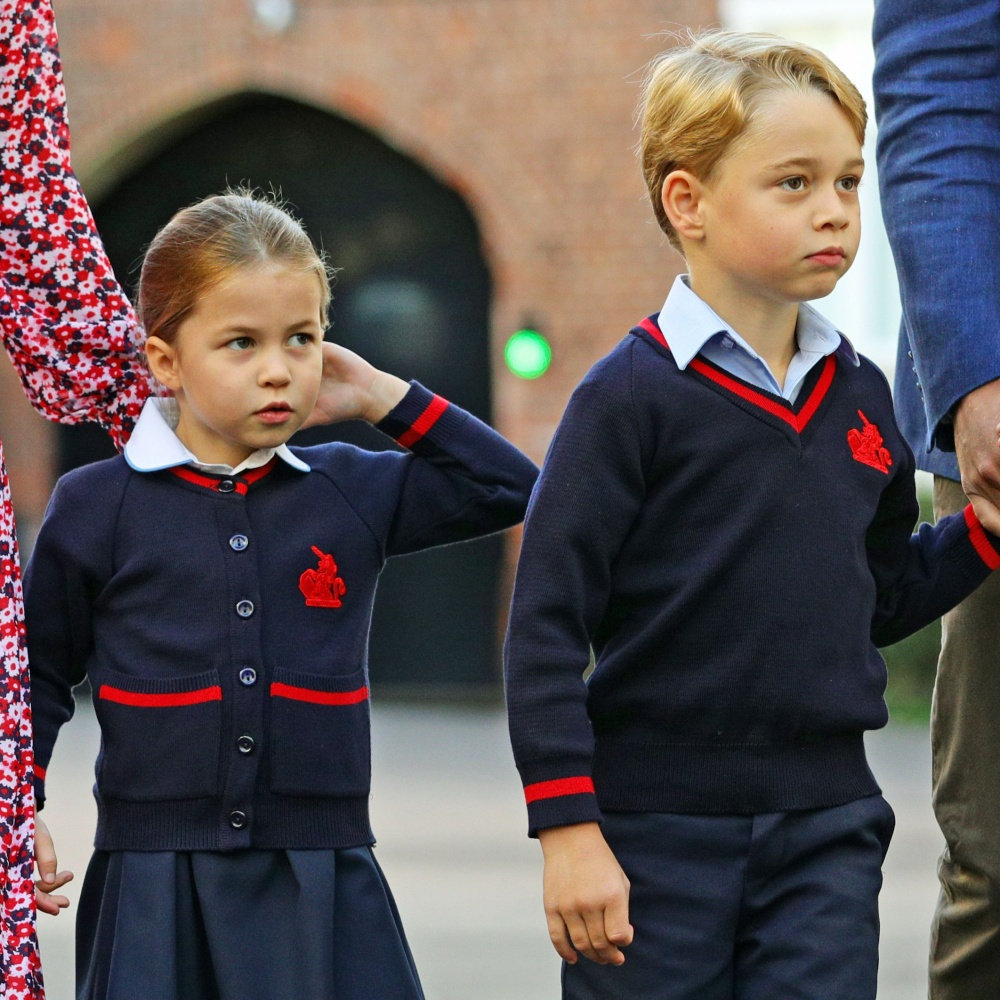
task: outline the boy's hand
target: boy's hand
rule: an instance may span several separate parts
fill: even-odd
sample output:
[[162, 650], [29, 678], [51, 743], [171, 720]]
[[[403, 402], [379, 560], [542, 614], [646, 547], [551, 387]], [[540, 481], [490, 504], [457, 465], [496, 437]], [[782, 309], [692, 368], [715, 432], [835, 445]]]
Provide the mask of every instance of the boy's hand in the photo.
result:
[[35, 901], [38, 910], [55, 916], [62, 909], [70, 905], [69, 899], [62, 895], [51, 894], [73, 879], [73, 873], [69, 871], [57, 872], [57, 859], [52, 839], [44, 821], [36, 817], [35, 846], [35, 854], [36, 866], [40, 877], [35, 882]]
[[576, 964], [578, 952], [597, 963], [620, 965], [626, 960], [621, 948], [628, 946], [633, 938], [633, 929], [628, 920], [629, 881], [604, 839], [596, 822], [544, 829], [538, 833], [544, 856], [544, 903], [550, 937], [558, 954], [569, 964]]
[[362, 418], [373, 424], [378, 423], [402, 400], [410, 386], [403, 380], [377, 369], [352, 351], [330, 342], [323, 342], [323, 377], [316, 406], [302, 426], [306, 427]]

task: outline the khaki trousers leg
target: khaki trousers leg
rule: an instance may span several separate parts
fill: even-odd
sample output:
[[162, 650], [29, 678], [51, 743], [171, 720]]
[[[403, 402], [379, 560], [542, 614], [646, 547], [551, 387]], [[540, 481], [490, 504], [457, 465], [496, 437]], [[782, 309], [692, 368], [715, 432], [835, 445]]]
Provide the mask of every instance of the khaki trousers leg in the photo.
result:
[[[941, 890], [932, 928], [930, 963], [930, 997], [934, 1000], [995, 1000], [1000, 997], [1000, 576], [998, 572], [943, 619], [943, 645], [938, 667], [931, 721], [934, 812], [947, 844], [938, 869]], [[959, 483], [942, 477], [934, 477], [934, 506], [936, 518], [961, 510], [968, 503]]]

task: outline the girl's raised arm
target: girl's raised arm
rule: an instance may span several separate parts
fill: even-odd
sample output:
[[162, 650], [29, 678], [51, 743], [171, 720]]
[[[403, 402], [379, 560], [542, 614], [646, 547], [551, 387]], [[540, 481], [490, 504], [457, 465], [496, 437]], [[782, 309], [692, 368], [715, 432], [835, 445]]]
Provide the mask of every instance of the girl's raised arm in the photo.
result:
[[0, 171], [0, 334], [33, 405], [48, 418], [66, 423], [93, 421], [105, 427], [119, 444], [127, 435], [149, 390], [141, 353], [141, 330], [131, 306], [113, 274], [86, 201], [70, 165], [70, 145], [57, 35], [50, 0], [0, 0], [0, 135], [4, 141]]

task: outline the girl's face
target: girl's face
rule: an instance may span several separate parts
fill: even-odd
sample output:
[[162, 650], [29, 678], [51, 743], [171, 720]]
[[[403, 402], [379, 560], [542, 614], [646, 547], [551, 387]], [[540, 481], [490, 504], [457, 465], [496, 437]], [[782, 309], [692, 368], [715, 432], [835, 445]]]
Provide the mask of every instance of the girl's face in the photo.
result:
[[173, 344], [152, 336], [146, 343], [147, 356], [154, 377], [175, 395], [181, 416], [175, 433], [203, 463], [238, 465], [257, 449], [281, 445], [303, 424], [316, 403], [322, 375], [321, 289], [315, 274], [291, 270], [280, 264], [269, 263], [237, 271], [235, 275], [201, 295], [191, 313], [180, 326]]

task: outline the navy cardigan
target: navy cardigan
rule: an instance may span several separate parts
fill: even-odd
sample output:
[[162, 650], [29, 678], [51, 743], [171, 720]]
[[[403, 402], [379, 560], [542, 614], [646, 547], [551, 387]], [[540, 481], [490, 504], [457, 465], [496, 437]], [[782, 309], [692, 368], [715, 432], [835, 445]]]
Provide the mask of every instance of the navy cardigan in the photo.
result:
[[515, 448], [476, 418], [416, 385], [378, 427], [412, 451], [374, 453], [341, 443], [293, 450], [313, 469], [305, 474], [280, 461], [236, 476], [209, 476], [185, 467], [137, 474], [119, 457], [75, 470], [59, 480], [25, 576], [38, 800], [44, 802], [44, 779], [59, 727], [73, 714], [72, 686], [89, 676], [103, 739], [96, 769], [97, 848], [112, 850], [272, 848], [335, 848], [372, 842], [368, 813], [370, 773], [367, 643], [377, 579], [387, 558], [508, 528], [521, 520], [538, 470]]
[[[679, 370], [653, 317], [642, 324], [592, 370], [575, 392], [555, 436], [527, 514], [506, 647], [507, 692], [512, 741], [528, 804], [530, 829], [600, 819], [602, 810], [743, 814], [834, 806], [879, 790], [865, 761], [863, 732], [886, 724], [884, 664], [875, 646], [901, 639], [951, 608], [1000, 565], [999, 541], [986, 534], [971, 509], [911, 535], [917, 516], [913, 457], [895, 424], [888, 386], [879, 370], [864, 358], [859, 368], [834, 354], [813, 367], [794, 406], [696, 357], [685, 371]], [[592, 647], [597, 665], [584, 683]]]

